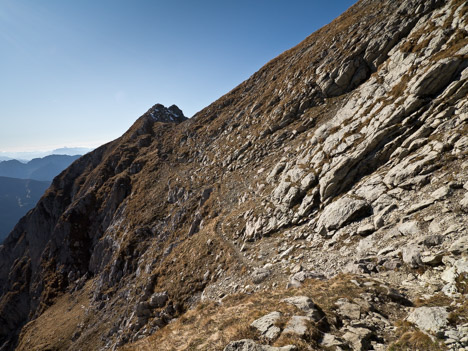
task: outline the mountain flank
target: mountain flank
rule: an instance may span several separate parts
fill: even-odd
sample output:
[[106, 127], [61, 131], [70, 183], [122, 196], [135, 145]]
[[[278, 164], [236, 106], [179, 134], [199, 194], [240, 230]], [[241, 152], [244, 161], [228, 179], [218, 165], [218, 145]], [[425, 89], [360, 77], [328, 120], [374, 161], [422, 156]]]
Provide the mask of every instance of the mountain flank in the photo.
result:
[[0, 350], [349, 350], [465, 350], [468, 346], [468, 49], [468, 3], [463, 0], [361, 0], [338, 18], [264, 66], [250, 78], [188, 120], [176, 106], [154, 105], [120, 138], [78, 159], [57, 177], [34, 209], [19, 222], [0, 249]]

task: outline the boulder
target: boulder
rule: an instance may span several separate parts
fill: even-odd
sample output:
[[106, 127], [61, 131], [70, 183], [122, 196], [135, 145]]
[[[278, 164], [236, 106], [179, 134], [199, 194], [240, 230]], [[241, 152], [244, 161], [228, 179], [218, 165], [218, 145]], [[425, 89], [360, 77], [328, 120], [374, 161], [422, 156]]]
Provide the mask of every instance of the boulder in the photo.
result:
[[445, 308], [446, 307], [420, 307], [415, 309], [408, 315], [407, 320], [412, 323], [413, 323], [420, 329], [424, 331], [429, 332], [436, 333], [448, 325], [448, 321], [447, 319], [449, 314]]
[[326, 231], [335, 230], [354, 220], [370, 214], [371, 209], [368, 203], [363, 200], [354, 198], [347, 196], [345, 196], [327, 206], [320, 216], [320, 217], [317, 223], [317, 227], [321, 233], [325, 229]]
[[337, 307], [338, 305], [338, 311], [337, 309], [338, 314], [351, 320], [359, 320], [361, 316], [361, 307], [358, 305], [350, 302], [346, 299], [341, 299], [336, 302]]

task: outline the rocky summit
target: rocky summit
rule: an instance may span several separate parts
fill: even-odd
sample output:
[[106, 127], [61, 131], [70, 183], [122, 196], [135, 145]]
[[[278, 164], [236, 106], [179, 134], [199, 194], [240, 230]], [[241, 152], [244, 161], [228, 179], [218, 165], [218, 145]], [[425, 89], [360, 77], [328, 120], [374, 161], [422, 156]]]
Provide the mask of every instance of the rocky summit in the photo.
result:
[[361, 0], [338, 18], [264, 66], [250, 78], [188, 120], [176, 106], [155, 105], [120, 138], [83, 156], [58, 176], [37, 205], [18, 224], [0, 248], [0, 350], [383, 350], [468, 350], [468, 3], [464, 0]]

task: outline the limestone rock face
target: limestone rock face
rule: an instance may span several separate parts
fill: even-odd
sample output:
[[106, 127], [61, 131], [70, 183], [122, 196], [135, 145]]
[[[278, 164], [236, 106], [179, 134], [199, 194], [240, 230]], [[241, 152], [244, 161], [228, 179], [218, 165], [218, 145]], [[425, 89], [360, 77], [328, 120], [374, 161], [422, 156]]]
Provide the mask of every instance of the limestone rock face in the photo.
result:
[[[450, 350], [468, 348], [466, 322], [468, 210], [468, 2], [459, 0], [360, 0], [341, 16], [258, 70], [254, 75], [188, 120], [177, 107], [152, 106], [122, 137], [83, 156], [57, 177], [35, 208], [22, 219], [0, 247], [0, 350], [178, 349], [275, 350], [269, 343], [300, 348], [326, 347], [383, 350], [422, 337], [421, 331], [441, 338]], [[281, 318], [267, 323], [270, 339], [249, 324], [273, 312], [281, 313]], [[397, 329], [410, 313], [411, 330]], [[283, 334], [289, 321], [296, 332]], [[445, 325], [445, 311], [452, 314]]]

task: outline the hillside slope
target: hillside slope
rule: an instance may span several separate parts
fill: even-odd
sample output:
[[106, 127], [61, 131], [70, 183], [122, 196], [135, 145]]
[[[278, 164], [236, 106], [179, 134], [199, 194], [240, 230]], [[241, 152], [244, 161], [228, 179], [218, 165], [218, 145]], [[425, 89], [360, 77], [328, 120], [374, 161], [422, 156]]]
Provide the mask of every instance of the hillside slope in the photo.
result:
[[458, 0], [361, 0], [337, 19], [270, 62], [243, 83], [187, 121], [177, 107], [154, 106], [119, 139], [83, 156], [57, 178], [36, 207], [21, 221], [0, 249], [0, 350], [93, 350], [100, 349], [149, 350], [267, 350], [259, 344], [277, 346], [268, 350], [316, 349], [382, 350], [392, 344], [393, 349], [455, 350], [467, 346], [468, 308], [466, 301], [468, 277], [468, 123], [468, 3]]

